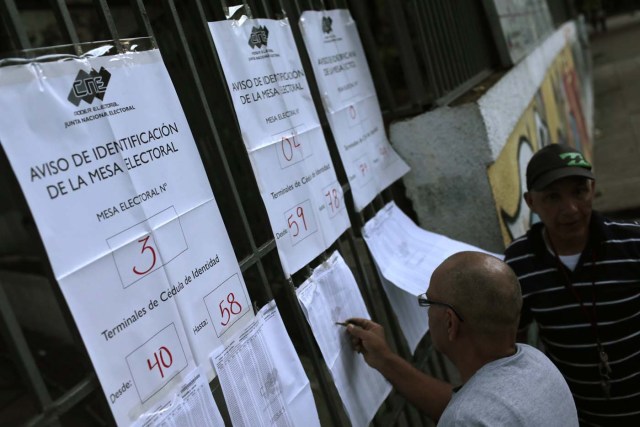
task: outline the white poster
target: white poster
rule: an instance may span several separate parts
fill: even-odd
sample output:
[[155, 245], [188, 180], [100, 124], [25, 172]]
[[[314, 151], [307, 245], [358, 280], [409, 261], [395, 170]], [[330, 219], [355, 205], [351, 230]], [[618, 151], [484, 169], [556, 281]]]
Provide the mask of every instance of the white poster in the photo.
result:
[[144, 52], [3, 67], [0, 72], [0, 139], [31, 209], [46, 248], [54, 272], [73, 315], [118, 424], [126, 426], [165, 395], [200, 363], [206, 365], [209, 379], [215, 376], [207, 356], [223, 339], [254, 316], [239, 267], [183, 111], [158, 50]]
[[344, 327], [337, 323], [343, 323], [350, 318], [357, 317], [371, 319], [353, 274], [338, 252], [334, 252], [330, 259], [314, 270], [313, 275], [297, 289], [296, 294], [326, 363], [331, 373], [337, 389], [353, 427], [368, 426], [392, 388], [390, 383], [377, 371], [367, 365], [362, 356], [353, 350], [349, 336]]
[[272, 301], [261, 309], [253, 321], [242, 330], [232, 340], [212, 354], [212, 362], [215, 367], [232, 422], [235, 427], [273, 426], [288, 427], [300, 426], [311, 427], [320, 426], [319, 420], [309, 381], [286, 330], [276, 304]]
[[242, 134], [270, 221], [285, 274], [293, 274], [330, 246], [350, 225], [340, 184], [337, 179], [288, 21], [260, 19], [256, 20], [214, 22], [209, 24], [235, 109]]
[[385, 133], [385, 128], [374, 86], [355, 23], [347, 9], [320, 11], [305, 11], [300, 18], [300, 25], [305, 43], [322, 96], [324, 107], [350, 184], [356, 208], [359, 212], [380, 192], [409, 171], [409, 167], [391, 147]]

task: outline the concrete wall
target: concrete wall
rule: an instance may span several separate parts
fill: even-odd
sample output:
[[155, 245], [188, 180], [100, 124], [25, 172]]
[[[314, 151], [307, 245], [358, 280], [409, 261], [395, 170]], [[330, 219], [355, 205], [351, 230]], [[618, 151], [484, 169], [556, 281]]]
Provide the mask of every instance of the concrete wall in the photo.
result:
[[495, 252], [502, 252], [504, 245], [528, 229], [531, 214], [522, 199], [524, 167], [535, 150], [550, 142], [567, 142], [582, 149], [590, 156], [590, 141], [593, 106], [588, 104], [583, 86], [589, 75], [588, 64], [584, 60], [584, 47], [579, 41], [576, 23], [568, 23], [561, 27], [504, 76], [477, 101], [453, 108], [443, 107], [404, 121], [391, 124], [390, 138], [394, 146], [413, 169], [404, 179], [408, 197], [412, 200], [420, 225], [428, 229]]

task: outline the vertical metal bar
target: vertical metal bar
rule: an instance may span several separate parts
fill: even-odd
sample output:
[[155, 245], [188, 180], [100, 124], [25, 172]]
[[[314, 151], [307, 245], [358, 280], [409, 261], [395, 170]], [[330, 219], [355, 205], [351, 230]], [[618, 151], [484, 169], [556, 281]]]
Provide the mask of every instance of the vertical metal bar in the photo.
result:
[[440, 22], [444, 39], [447, 45], [450, 68], [453, 72], [455, 79], [452, 89], [458, 86], [462, 82], [464, 81], [464, 73], [462, 68], [461, 51], [456, 44], [456, 35], [455, 31], [457, 23], [449, 19], [450, 17], [449, 13], [447, 13], [450, 6], [448, 1], [439, 0], [439, 6], [440, 10], [439, 17]]
[[82, 54], [82, 50], [80, 45], [80, 41], [74, 25], [73, 24], [68, 8], [63, 0], [50, 0], [51, 5], [54, 14], [63, 32], [69, 42], [74, 45], [74, 49], [77, 55]]
[[405, 78], [413, 105], [420, 105], [423, 103], [424, 87], [416, 59], [411, 38], [408, 32], [403, 6], [389, 2], [389, 13], [392, 21], [396, 44], [400, 47], [399, 52], [400, 60]]
[[[258, 250], [251, 231], [248, 219], [242, 205], [240, 197], [222, 146], [221, 139], [214, 121], [212, 112], [208, 104], [196, 65], [188, 45], [185, 34], [180, 22], [173, 0], [162, 0], [167, 8], [179, 42], [185, 55], [187, 62], [187, 67], [191, 74], [198, 96], [198, 100], [202, 106], [208, 127], [213, 136], [218, 153], [222, 162], [225, 175], [228, 177], [229, 187], [239, 215], [252, 252], [254, 253]], [[204, 28], [208, 28], [202, 7], [199, 1], [196, 1], [198, 15]], [[211, 37], [207, 37], [205, 40], [215, 54], [215, 50]], [[224, 75], [222, 71], [218, 59], [217, 63], [220, 77]], [[225, 91], [229, 105], [232, 105], [229, 96], [228, 91]], [[260, 265], [259, 270], [264, 275], [264, 271]]]
[[434, 24], [434, 31], [439, 45], [441, 49], [441, 53], [440, 60], [442, 61], [446, 71], [447, 83], [446, 91], [448, 91], [455, 87], [457, 79], [455, 75], [455, 64], [451, 57], [452, 53], [452, 48], [448, 41], [447, 34], [447, 30], [442, 21], [442, 17], [440, 15], [441, 4], [436, 3], [426, 2], [434, 11], [431, 22]]
[[156, 47], [156, 43], [153, 30], [151, 25], [149, 19], [146, 9], [144, 5], [143, 0], [131, 0], [131, 5], [133, 9], [139, 28], [145, 32], [148, 36], [152, 38], [154, 47]]
[[379, 49], [375, 43], [371, 28], [365, 23], [366, 12], [361, 1], [353, 1], [351, 11], [357, 24], [359, 22], [358, 27], [364, 49], [368, 59], [370, 68], [372, 72], [374, 82], [378, 83], [378, 87], [382, 92], [377, 95], [386, 102], [392, 112], [397, 109], [397, 104], [387, 76], [378, 54]]
[[18, 49], [28, 49], [32, 47], [22, 24], [21, 21], [19, 12], [13, 0], [4, 0], [0, 2], [0, 10], [5, 18], [9, 28], [8, 29], [10, 35], [17, 45]]
[[269, 18], [274, 19], [274, 15], [268, 0], [262, 0], [261, 3], [266, 17]]
[[423, 26], [423, 20], [421, 19], [420, 12], [415, 0], [414, 0], [409, 3], [412, 10], [409, 15], [412, 19], [414, 23], [414, 32], [418, 35], [420, 47], [419, 53], [425, 65], [429, 87], [435, 96], [437, 86], [436, 77], [436, 73], [426, 38], [425, 30]]
[[430, 2], [418, 1], [418, 7], [422, 9], [421, 18], [425, 22], [424, 27], [427, 32], [426, 38], [430, 43], [433, 61], [436, 66], [438, 84], [435, 88], [435, 96], [440, 97], [446, 90], [449, 85], [447, 70], [442, 59], [444, 54], [441, 47], [432, 21], [435, 19], [430, 6]]
[[4, 284], [0, 281], [0, 319], [1, 317], [0, 327], [5, 343], [10, 346], [17, 357], [15, 361], [23, 377], [26, 381], [35, 399], [39, 410], [44, 411], [51, 404], [52, 400], [23, 334], [17, 319], [9, 302], [4, 288]]
[[460, 33], [460, 40], [465, 49], [464, 48], [465, 56], [465, 61], [467, 68], [467, 78], [473, 76], [478, 70], [478, 58], [479, 52], [474, 46], [474, 39], [478, 38], [478, 34], [474, 37], [470, 36], [471, 24], [470, 13], [471, 12], [464, 7], [460, 7], [460, 3], [454, 3], [452, 5]]
[[117, 29], [106, 0], [94, 0], [95, 5], [100, 16], [104, 22], [111, 39], [114, 43], [118, 52], [123, 52], [123, 47], [120, 40]]
[[444, 6], [447, 23], [453, 44], [454, 50], [453, 55], [456, 59], [456, 63], [459, 65], [460, 75], [460, 80], [458, 81], [458, 85], [465, 81], [471, 74], [467, 60], [467, 50], [465, 46], [461, 41], [461, 33], [460, 29], [463, 23], [461, 21], [458, 16], [453, 17], [453, 3], [447, 2]]

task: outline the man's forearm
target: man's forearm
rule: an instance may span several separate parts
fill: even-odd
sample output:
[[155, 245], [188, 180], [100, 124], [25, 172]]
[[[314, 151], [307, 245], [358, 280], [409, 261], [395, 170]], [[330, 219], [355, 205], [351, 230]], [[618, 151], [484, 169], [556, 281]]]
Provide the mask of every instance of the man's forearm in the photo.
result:
[[396, 354], [389, 354], [385, 359], [379, 370], [384, 377], [393, 385], [395, 389], [411, 403], [437, 423], [452, 395], [452, 387], [450, 384], [425, 374]]

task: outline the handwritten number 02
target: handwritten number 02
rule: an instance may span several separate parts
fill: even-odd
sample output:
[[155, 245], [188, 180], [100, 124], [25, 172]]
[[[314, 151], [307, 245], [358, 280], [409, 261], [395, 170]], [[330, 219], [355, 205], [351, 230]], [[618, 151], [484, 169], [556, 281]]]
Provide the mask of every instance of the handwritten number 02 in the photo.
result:
[[[294, 153], [294, 149], [299, 148], [300, 145], [293, 134], [290, 138], [286, 137], [282, 137], [281, 143], [281, 147], [283, 155], [287, 161], [292, 161]], [[285, 150], [285, 140], [289, 149]]]
[[139, 271], [136, 266], [133, 267], [133, 271], [135, 274], [142, 275], [146, 274], [154, 268], [156, 261], [156, 254], [154, 248], [148, 244], [149, 235], [148, 235], [142, 239], [139, 239], [138, 242], [142, 244], [141, 254], [148, 250], [151, 252], [152, 260], [150, 265], [147, 269], [143, 271]]
[[221, 323], [222, 326], [226, 326], [229, 322], [231, 318], [231, 315], [235, 315], [240, 314], [242, 310], [242, 306], [239, 302], [235, 300], [235, 296], [233, 292], [232, 292], [227, 295], [226, 300], [230, 307], [223, 307], [225, 300], [222, 300], [219, 304], [219, 306], [223, 320]]

